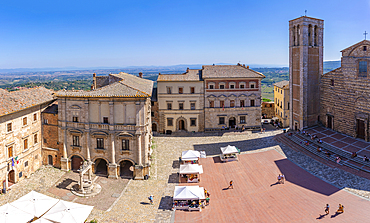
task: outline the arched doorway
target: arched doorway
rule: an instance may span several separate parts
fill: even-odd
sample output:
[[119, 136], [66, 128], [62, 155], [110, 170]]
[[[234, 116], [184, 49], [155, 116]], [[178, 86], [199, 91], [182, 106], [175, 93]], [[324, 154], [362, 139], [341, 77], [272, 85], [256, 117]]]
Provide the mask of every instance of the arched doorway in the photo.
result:
[[76, 155], [74, 155], [73, 157], [72, 155], [71, 162], [71, 168], [72, 170], [76, 170], [80, 169], [80, 167], [83, 163], [83, 159], [80, 157]]
[[16, 171], [12, 170], [8, 173], [8, 181], [13, 184], [15, 183], [15, 172]]
[[53, 159], [52, 155], [48, 155], [48, 163], [49, 165], [53, 165]]
[[152, 123], [152, 132], [156, 132], [157, 131], [157, 127], [156, 123]]
[[127, 160], [126, 160], [119, 162], [120, 168], [120, 177], [130, 179], [134, 178], [133, 177], [133, 175], [134, 167], [132, 162]]
[[179, 120], [179, 130], [185, 130], [185, 121], [183, 120]]
[[235, 126], [236, 125], [236, 121], [235, 117], [231, 117], [230, 119], [229, 117], [229, 127], [231, 127], [231, 128]]
[[107, 170], [108, 166], [107, 168], [107, 162], [103, 159], [100, 158], [96, 159], [94, 167], [96, 168], [94, 168], [95, 170], [95, 174], [106, 175], [108, 174]]

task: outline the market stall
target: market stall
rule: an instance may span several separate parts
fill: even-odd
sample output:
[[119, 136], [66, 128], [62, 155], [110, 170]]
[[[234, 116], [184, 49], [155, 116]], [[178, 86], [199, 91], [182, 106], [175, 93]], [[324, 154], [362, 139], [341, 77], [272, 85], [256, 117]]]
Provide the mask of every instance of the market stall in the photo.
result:
[[174, 191], [173, 204], [173, 209], [176, 210], [190, 210], [188, 211], [196, 210], [201, 211], [201, 207], [205, 207], [205, 194], [204, 189], [203, 187], [195, 186], [176, 186]]
[[182, 153], [181, 160], [180, 164], [199, 164], [200, 153], [199, 151], [189, 150], [187, 151], [183, 151]]
[[203, 172], [203, 169], [201, 165], [197, 164], [187, 164], [183, 165], [180, 165], [180, 172], [179, 170], [180, 178], [180, 183], [182, 179], [186, 179], [186, 182], [190, 183], [192, 182], [196, 182], [196, 183], [200, 181], [200, 174], [204, 173]]
[[220, 159], [224, 162], [231, 161], [239, 160], [238, 159], [237, 154], [240, 153], [240, 150], [234, 146], [232, 146], [228, 145], [228, 146], [219, 148], [221, 149]]

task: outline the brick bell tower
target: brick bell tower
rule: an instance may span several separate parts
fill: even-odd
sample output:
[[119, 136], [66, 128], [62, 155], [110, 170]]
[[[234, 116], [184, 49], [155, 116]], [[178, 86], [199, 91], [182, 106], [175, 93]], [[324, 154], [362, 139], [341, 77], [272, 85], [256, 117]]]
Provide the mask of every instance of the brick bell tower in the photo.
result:
[[309, 127], [317, 124], [319, 120], [320, 102], [320, 90], [319, 86], [320, 82], [320, 78], [323, 73], [323, 28], [324, 20], [303, 16], [289, 21], [289, 50], [290, 102], [291, 106], [290, 115], [290, 128], [294, 130]]

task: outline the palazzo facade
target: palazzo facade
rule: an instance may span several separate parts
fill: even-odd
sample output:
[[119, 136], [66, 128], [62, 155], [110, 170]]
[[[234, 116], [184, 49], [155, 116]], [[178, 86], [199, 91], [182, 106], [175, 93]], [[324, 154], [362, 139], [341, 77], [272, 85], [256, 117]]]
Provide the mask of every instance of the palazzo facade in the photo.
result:
[[107, 76], [93, 76], [93, 85], [91, 91], [59, 91], [56, 95], [58, 99], [58, 115], [59, 141], [63, 143], [63, 148], [61, 162], [61, 170], [78, 170], [83, 161], [93, 161], [93, 171], [97, 174], [108, 175], [109, 178], [126, 177], [137, 179], [144, 179], [145, 175], [149, 175], [150, 159], [152, 134], [151, 129], [151, 97], [153, 86], [153, 82], [146, 79], [125, 73], [120, 73]]

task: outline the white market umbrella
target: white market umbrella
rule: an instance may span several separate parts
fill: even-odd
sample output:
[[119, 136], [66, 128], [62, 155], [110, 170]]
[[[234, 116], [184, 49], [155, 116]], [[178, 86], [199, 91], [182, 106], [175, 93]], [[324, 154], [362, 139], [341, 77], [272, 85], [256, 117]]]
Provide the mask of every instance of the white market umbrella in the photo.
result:
[[203, 173], [203, 169], [201, 165], [197, 164], [188, 164], [184, 165], [180, 165], [180, 174], [201, 174]]
[[41, 218], [37, 220], [32, 222], [33, 223], [55, 223], [51, 221], [44, 218]]
[[184, 151], [183, 150], [181, 159], [184, 160], [198, 160], [200, 157], [200, 153], [199, 151], [189, 150], [188, 151]]
[[230, 154], [239, 153], [238, 149], [234, 146], [233, 146], [227, 145], [229, 146], [223, 147], [220, 148], [222, 153], [222, 154], [226, 155], [224, 154]]
[[195, 186], [175, 186], [174, 195], [173, 199], [176, 200], [193, 200], [204, 199], [204, 189], [203, 187]]
[[41, 216], [46, 213], [49, 209], [53, 207], [59, 200], [45, 195], [34, 191], [31, 191], [31, 192], [27, 194], [15, 201], [10, 204], [13, 205], [13, 206], [22, 210], [39, 218]]
[[11, 205], [11, 204], [8, 203], [0, 207], [0, 222], [3, 223], [25, 223], [33, 219], [34, 217], [34, 215], [28, 213]]
[[43, 217], [44, 218], [50, 220], [54, 222], [63, 223], [83, 223], [87, 218], [91, 212], [93, 208], [93, 206], [84, 205], [76, 203], [60, 200], [57, 204], [50, 209]]

